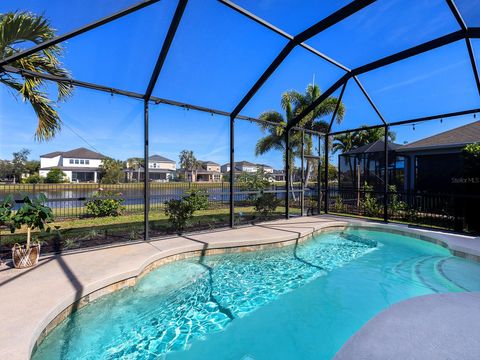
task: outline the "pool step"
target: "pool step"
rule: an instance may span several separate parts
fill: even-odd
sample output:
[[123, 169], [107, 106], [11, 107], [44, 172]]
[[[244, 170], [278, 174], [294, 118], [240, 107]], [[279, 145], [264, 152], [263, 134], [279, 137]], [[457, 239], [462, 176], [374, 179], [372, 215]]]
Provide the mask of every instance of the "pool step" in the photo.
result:
[[445, 270], [445, 264], [455, 258], [451, 257], [439, 256], [420, 256], [407, 259], [399, 263], [393, 268], [393, 272], [398, 276], [407, 280], [412, 281], [428, 288], [432, 291], [437, 293], [466, 291], [472, 291], [469, 287], [448, 275], [449, 270]]

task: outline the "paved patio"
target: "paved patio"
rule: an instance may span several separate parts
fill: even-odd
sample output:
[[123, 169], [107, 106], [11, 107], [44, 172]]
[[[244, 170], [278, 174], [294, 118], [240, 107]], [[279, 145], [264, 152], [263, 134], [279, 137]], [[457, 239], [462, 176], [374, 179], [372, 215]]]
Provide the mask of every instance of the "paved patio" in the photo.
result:
[[149, 271], [152, 265], [158, 266], [168, 260], [175, 260], [186, 256], [181, 254], [199, 255], [202, 251], [213, 252], [217, 249], [236, 248], [242, 247], [242, 251], [253, 250], [262, 246], [275, 246], [286, 243], [292, 243], [317, 231], [330, 227], [343, 227], [349, 224], [386, 228], [396, 232], [405, 232], [418, 237], [427, 236], [447, 245], [455, 251], [480, 256], [480, 242], [470, 237], [407, 228], [399, 225], [387, 225], [331, 216], [321, 216], [277, 221], [231, 230], [225, 230], [201, 234], [167, 238], [154, 241], [133, 243], [42, 258], [37, 267], [25, 270], [13, 269], [4, 265], [0, 266], [0, 297], [2, 305], [0, 309], [0, 358], [13, 360], [28, 359], [37, 340], [47, 327], [62, 320], [69, 312], [98, 297], [126, 286], [134, 285], [138, 276]]

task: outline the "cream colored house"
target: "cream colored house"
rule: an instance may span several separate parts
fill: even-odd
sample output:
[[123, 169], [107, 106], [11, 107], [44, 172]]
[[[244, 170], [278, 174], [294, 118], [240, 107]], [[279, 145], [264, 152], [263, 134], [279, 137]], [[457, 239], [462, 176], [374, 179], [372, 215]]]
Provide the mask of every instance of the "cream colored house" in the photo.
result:
[[[148, 167], [149, 169], [149, 177], [150, 181], [161, 182], [166, 182], [170, 181], [175, 178], [176, 166], [176, 162], [160, 155], [153, 155], [149, 157]], [[145, 178], [145, 170], [143, 166], [136, 163], [131, 163], [127, 162], [127, 167], [125, 171], [126, 175], [127, 181], [133, 182], [138, 181], [143, 181]]]
[[221, 182], [223, 177], [220, 164], [210, 161], [199, 161], [200, 165], [200, 168], [195, 170], [190, 171], [180, 170], [181, 172], [185, 174], [185, 180], [192, 182]]

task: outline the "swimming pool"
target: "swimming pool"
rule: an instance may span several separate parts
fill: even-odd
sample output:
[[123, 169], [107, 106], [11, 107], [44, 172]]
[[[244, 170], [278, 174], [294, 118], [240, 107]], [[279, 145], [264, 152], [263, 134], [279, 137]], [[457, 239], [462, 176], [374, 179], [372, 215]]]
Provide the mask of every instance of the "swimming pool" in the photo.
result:
[[373, 316], [393, 303], [419, 295], [453, 291], [480, 291], [480, 265], [451, 255], [448, 250], [434, 244], [395, 234], [357, 229], [320, 234], [311, 240], [282, 248], [255, 252], [214, 255], [171, 263], [148, 274], [136, 286], [96, 300], [73, 314], [50, 333], [35, 352], [33, 359], [159, 359], [323, 359], [331, 358], [347, 339]]

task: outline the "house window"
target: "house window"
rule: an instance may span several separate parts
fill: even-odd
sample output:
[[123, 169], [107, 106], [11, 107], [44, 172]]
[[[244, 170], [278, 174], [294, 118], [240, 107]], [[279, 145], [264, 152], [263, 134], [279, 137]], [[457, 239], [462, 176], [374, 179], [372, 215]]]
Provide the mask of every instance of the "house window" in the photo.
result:
[[79, 164], [79, 160], [77, 158], [75, 161], [75, 164]]
[[80, 164], [84, 164], [86, 162], [84, 160], [80, 160]]
[[69, 162], [70, 164], [74, 164], [74, 160], [72, 159], [70, 159]]
[[88, 165], [89, 165], [89, 160], [85, 160], [85, 164]]

